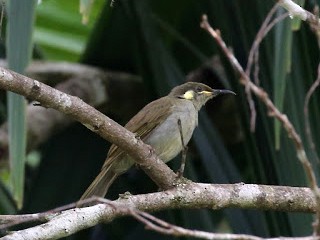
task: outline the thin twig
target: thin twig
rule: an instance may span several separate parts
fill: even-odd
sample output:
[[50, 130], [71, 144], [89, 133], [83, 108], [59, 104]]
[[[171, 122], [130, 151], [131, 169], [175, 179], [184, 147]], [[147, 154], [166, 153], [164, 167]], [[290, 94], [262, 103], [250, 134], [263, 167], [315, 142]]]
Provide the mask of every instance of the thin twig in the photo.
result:
[[245, 91], [247, 98], [247, 99], [249, 106], [251, 115], [250, 118], [250, 131], [253, 132], [255, 131], [256, 117], [256, 111], [255, 104], [252, 98], [252, 94], [251, 93], [250, 88], [249, 86], [245, 86]]
[[211, 239], [224, 240], [224, 239], [231, 240], [241, 240], [245, 239], [250, 240], [309, 240], [315, 240], [320, 238], [314, 236], [300, 237], [290, 237], [268, 238], [263, 238], [251, 235], [245, 234], [216, 233], [188, 229], [178, 226], [169, 223], [156, 217], [145, 212], [143, 212], [136, 210], [138, 211], [132, 211], [132, 216], [136, 218], [139, 221], [146, 225], [146, 229], [147, 229], [167, 235], [178, 237], [191, 237], [201, 239], [208, 239], [213, 240]]
[[[318, 47], [320, 48], [320, 22], [318, 21], [313, 21], [315, 22], [310, 22], [309, 25], [312, 31], [313, 31], [317, 38]], [[316, 5], [313, 10], [314, 14], [318, 19], [319, 17], [319, 7], [320, 6]]]
[[[320, 28], [319, 13], [319, 9], [317, 6], [314, 10], [315, 14], [312, 13], [304, 9], [300, 6], [291, 0], [278, 0], [278, 3], [289, 12], [290, 17], [297, 17], [309, 23], [311, 30], [315, 33], [317, 40], [319, 48], [320, 48]], [[307, 96], [306, 96], [304, 108], [305, 120], [307, 136], [308, 141], [313, 151], [316, 158], [318, 159], [318, 156], [315, 150], [314, 144], [312, 139], [312, 135], [310, 129], [308, 113], [308, 103], [311, 96], [319, 84], [317, 79], [308, 92]], [[316, 213], [316, 218], [313, 224], [314, 231], [314, 235], [320, 236], [320, 196], [318, 186], [314, 186], [317, 187], [313, 189], [317, 200], [318, 211]], [[318, 79], [319, 77], [319, 65], [318, 67]], [[311, 167], [311, 163], [307, 164]]]
[[[251, 69], [253, 64], [253, 57], [256, 52], [258, 52], [257, 50], [265, 34], [263, 33], [267, 32], [265, 30], [269, 24], [274, 14], [279, 6], [277, 2], [272, 8], [267, 15], [260, 28], [251, 47], [248, 58], [247, 66], [245, 71], [248, 76], [250, 76]], [[256, 84], [258, 85], [257, 81]]]
[[[283, 19], [288, 16], [288, 14], [284, 14], [271, 21], [271, 19], [276, 11], [279, 5], [275, 4], [268, 14], [257, 34], [254, 41], [249, 53], [247, 67], [245, 71], [246, 75], [250, 77], [251, 69], [254, 62], [254, 67], [255, 65], [254, 72], [254, 79], [256, 84], [259, 85], [259, 66], [258, 62], [259, 56], [259, 47], [261, 42], [266, 35], [275, 24]], [[251, 132], [255, 132], [256, 115], [256, 111], [254, 102], [252, 98], [250, 88], [246, 85], [245, 90], [251, 114], [250, 121], [250, 128]]]
[[46, 214], [42, 213], [35, 213], [33, 214], [14, 215], [1, 215], [0, 222], [0, 230], [6, 229], [23, 223], [32, 222], [44, 222], [48, 220], [49, 216], [49, 215], [47, 212]]
[[[31, 214], [11, 215], [1, 215], [0, 220], [0, 230], [6, 229], [23, 223], [32, 222], [45, 222], [56, 216], [63, 211], [76, 207], [76, 203], [72, 203], [60, 207], [43, 212], [39, 213]], [[90, 199], [86, 199], [83, 201], [89, 201], [92, 199], [88, 198]]]
[[[257, 38], [261, 35], [262, 29], [266, 28], [268, 23], [272, 17], [277, 8], [277, 4], [275, 4], [275, 5], [271, 10], [264, 21], [255, 39], [250, 51], [246, 70], [246, 74], [250, 77], [251, 68], [253, 60], [254, 53], [256, 52], [256, 61], [258, 61], [258, 53], [257, 49], [260, 43]], [[251, 114], [250, 119], [250, 131], [253, 132], [255, 131], [256, 115], [256, 111], [254, 102], [252, 98], [251, 92], [248, 86], [247, 87], [246, 85], [245, 90], [247, 97], [247, 99], [249, 106]], [[257, 81], [256, 84], [258, 84]]]
[[314, 156], [317, 162], [320, 163], [319, 159], [313, 139], [310, 126], [309, 112], [308, 107], [310, 100], [311, 97], [320, 84], [320, 65], [319, 63], [318, 68], [317, 78], [316, 80], [309, 89], [305, 98], [304, 105], [304, 114], [305, 130], [308, 142], [309, 142], [309, 145], [314, 154]]
[[[259, 66], [258, 61], [259, 57], [259, 53], [258, 49], [263, 39], [274, 26], [279, 22], [283, 20], [289, 16], [289, 13], [285, 13], [281, 15], [272, 20], [266, 27], [265, 29], [260, 29], [257, 35], [257, 39], [254, 41], [254, 45], [256, 45], [257, 46], [252, 46], [251, 50], [252, 50], [254, 57], [254, 64], [255, 68], [254, 79], [256, 84], [258, 85], [259, 79], [258, 75], [259, 71]], [[260, 30], [262, 31], [260, 34]], [[250, 55], [249, 56], [250, 58]]]
[[114, 207], [120, 204], [104, 198], [93, 196], [93, 197], [69, 204], [43, 212], [31, 214], [9, 215], [1, 215], [0, 220], [0, 230], [8, 229], [9, 228], [13, 226], [19, 225], [23, 223], [40, 222], [46, 222], [58, 215], [64, 211], [80, 206], [84, 206], [90, 203], [91, 205], [100, 203], [107, 204], [115, 208], [117, 207]]
[[289, 137], [293, 142], [296, 149], [297, 156], [302, 164], [311, 188], [315, 196], [317, 205], [318, 206], [317, 217], [319, 217], [320, 205], [320, 192], [317, 183], [316, 177], [314, 171], [310, 162], [307, 156], [301, 139], [299, 135], [296, 131], [294, 127], [285, 114], [279, 111], [268, 96], [268, 95], [264, 90], [253, 83], [250, 78], [245, 72], [240, 64], [236, 58], [227, 46], [221, 37], [219, 31], [212, 28], [209, 23], [206, 15], [203, 15], [201, 25], [201, 27], [207, 31], [216, 41], [237, 72], [240, 74], [240, 83], [244, 85], [246, 88], [249, 87], [250, 91], [254, 93], [266, 106], [268, 110], [269, 115], [279, 120], [287, 132]]

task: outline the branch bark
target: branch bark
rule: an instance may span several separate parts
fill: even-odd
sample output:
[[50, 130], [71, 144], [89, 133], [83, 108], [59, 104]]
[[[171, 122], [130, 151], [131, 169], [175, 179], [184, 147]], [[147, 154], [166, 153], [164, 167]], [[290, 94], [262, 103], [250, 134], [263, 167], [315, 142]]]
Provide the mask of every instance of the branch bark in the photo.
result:
[[[122, 116], [125, 118], [130, 118], [136, 109], [144, 105], [144, 93], [141, 80], [138, 76], [116, 72], [104, 71], [98, 68], [77, 63], [63, 63], [35, 61], [27, 68], [27, 75], [40, 80], [40, 81], [56, 88], [61, 91], [80, 98], [88, 104], [94, 107], [98, 107], [100, 111]], [[33, 150], [43, 143], [54, 134], [58, 131], [63, 129], [76, 121], [64, 114], [53, 109], [46, 109], [29, 104], [26, 109], [27, 127], [27, 151], [29, 152]], [[0, 161], [7, 160], [8, 144], [7, 122], [0, 127]], [[128, 101], [125, 103], [119, 100], [119, 96], [125, 95], [129, 98], [138, 92], [141, 97], [138, 102]], [[6, 66], [6, 61], [0, 59], [0, 66]], [[118, 102], [123, 103], [120, 107]]]
[[310, 12], [304, 9], [296, 3], [291, 0], [278, 0], [279, 5], [286, 9], [289, 13], [291, 17], [296, 17], [304, 21], [306, 21], [309, 23], [318, 25], [320, 23], [318, 17], [313, 14]]
[[[246, 184], [241, 183], [237, 184], [212, 184], [190, 183], [188, 184], [182, 184], [166, 191], [147, 194], [135, 195], [130, 195], [112, 202], [112, 203], [122, 205], [143, 211], [149, 212], [160, 211], [166, 209], [189, 208], [207, 208], [215, 210], [231, 207], [234, 208], [269, 210], [293, 212], [316, 212], [316, 203], [313, 192], [308, 188]], [[116, 218], [129, 215], [128, 213], [115, 210], [112, 206], [104, 204], [98, 204], [91, 207], [67, 210], [59, 214], [55, 215], [50, 214], [50, 220], [46, 223], [9, 234], [0, 240], [39, 239], [55, 239], [71, 235], [76, 232], [103, 222], [107, 223], [112, 221]], [[0, 223], [2, 218], [6, 218], [6, 216], [0, 216]]]
[[116, 144], [136, 160], [136, 162], [146, 173], [160, 188], [165, 189], [171, 188], [175, 184], [176, 178], [176, 174], [151, 151], [149, 146], [145, 144], [141, 140], [136, 138], [134, 134], [130, 132], [117, 123], [89, 105], [84, 102], [79, 98], [59, 91], [38, 81], [19, 74], [4, 68], [0, 68], [0, 88], [19, 94], [39, 102], [43, 107], [55, 109], [67, 115], [80, 122], [89, 129], [107, 140]]

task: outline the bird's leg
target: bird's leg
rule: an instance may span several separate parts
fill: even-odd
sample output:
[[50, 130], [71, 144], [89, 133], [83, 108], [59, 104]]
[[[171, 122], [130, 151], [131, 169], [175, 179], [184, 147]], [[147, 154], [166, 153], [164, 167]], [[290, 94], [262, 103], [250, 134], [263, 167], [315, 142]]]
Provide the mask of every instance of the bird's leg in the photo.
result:
[[181, 139], [182, 147], [182, 156], [180, 168], [177, 173], [177, 174], [180, 179], [183, 175], [185, 167], [186, 161], [187, 152], [188, 148], [185, 144], [183, 135], [181, 119], [178, 119], [178, 125]]

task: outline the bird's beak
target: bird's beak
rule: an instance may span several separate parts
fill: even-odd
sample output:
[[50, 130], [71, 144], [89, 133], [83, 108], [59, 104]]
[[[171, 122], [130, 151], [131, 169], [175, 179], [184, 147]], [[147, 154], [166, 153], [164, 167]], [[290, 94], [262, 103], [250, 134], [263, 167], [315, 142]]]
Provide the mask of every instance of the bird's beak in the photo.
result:
[[231, 94], [235, 95], [237, 94], [233, 92], [233, 91], [221, 89], [214, 89], [212, 93], [210, 93], [214, 96], [213, 97], [219, 96], [217, 95], [227, 94]]

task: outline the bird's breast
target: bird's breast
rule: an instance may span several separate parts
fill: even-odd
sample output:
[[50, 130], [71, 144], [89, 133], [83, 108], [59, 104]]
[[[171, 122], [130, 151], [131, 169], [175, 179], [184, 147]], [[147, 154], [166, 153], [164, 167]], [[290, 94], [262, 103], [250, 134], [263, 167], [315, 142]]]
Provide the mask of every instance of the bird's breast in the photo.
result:
[[177, 104], [172, 107], [172, 112], [163, 123], [156, 127], [146, 139], [145, 142], [150, 145], [154, 148], [157, 155], [165, 162], [172, 160], [176, 156], [181, 152], [182, 148], [181, 136], [179, 128], [178, 121], [180, 118], [181, 123], [183, 138], [185, 145], [189, 142], [192, 136], [194, 130], [198, 123], [198, 112], [190, 101], [182, 100], [183, 102], [181, 104]]

